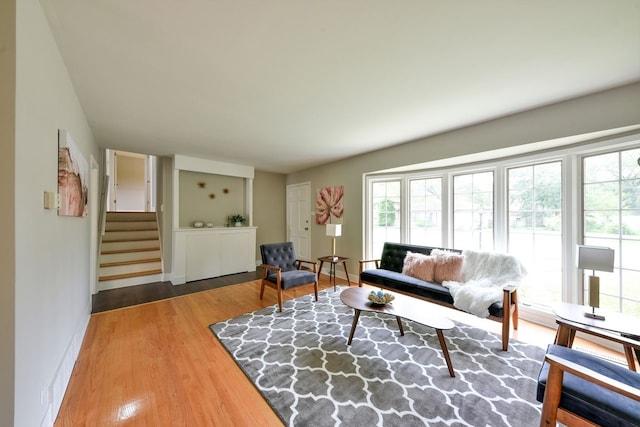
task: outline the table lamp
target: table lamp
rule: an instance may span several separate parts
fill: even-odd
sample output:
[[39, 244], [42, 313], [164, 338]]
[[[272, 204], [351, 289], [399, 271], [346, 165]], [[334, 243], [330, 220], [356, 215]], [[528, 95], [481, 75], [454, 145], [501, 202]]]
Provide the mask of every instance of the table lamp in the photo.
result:
[[326, 224], [326, 235], [332, 237], [331, 251], [332, 255], [335, 259], [336, 253], [335, 249], [336, 245], [336, 239], [334, 238], [341, 236], [341, 230], [342, 224]]
[[604, 316], [595, 313], [595, 308], [599, 307], [599, 277], [595, 275], [595, 271], [613, 272], [614, 266], [614, 250], [608, 247], [594, 246], [585, 246], [579, 245], [577, 254], [578, 262], [578, 268], [585, 270], [592, 270], [592, 275], [589, 276], [589, 304], [592, 308], [592, 312], [586, 312], [584, 316], [594, 319], [605, 320]]

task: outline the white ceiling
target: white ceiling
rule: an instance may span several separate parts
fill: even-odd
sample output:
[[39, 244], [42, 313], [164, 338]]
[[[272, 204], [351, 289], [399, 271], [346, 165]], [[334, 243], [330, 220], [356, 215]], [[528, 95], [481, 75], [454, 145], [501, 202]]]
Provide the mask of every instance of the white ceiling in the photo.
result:
[[79, 98], [98, 143], [103, 147], [157, 155], [181, 154], [254, 166], [258, 169], [287, 173], [510, 114], [640, 80], [640, 0], [443, 1], [439, 0], [225, 0], [41, 0]]

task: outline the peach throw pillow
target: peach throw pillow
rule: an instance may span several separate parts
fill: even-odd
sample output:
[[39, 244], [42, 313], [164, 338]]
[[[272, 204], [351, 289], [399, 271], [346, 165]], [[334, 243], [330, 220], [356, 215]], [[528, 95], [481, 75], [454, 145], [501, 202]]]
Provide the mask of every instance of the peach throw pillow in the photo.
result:
[[403, 265], [402, 273], [415, 278], [426, 281], [431, 282], [434, 280], [434, 276], [435, 258], [433, 257], [418, 253], [407, 252]]
[[462, 255], [454, 253], [441, 251], [437, 251], [435, 255], [434, 280], [436, 282], [441, 283], [445, 281], [455, 281], [460, 282], [462, 279], [462, 269], [464, 258]]

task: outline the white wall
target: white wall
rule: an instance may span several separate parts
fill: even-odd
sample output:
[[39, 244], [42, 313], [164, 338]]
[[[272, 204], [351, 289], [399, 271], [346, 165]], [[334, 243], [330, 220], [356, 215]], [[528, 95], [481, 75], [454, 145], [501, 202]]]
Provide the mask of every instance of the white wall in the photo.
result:
[[16, 0], [16, 31], [17, 43], [16, 66], [15, 193], [15, 388], [14, 426], [48, 425], [57, 411], [82, 340], [90, 314], [89, 263], [90, 218], [59, 217], [55, 210], [43, 210], [43, 191], [57, 191], [57, 132], [60, 127], [68, 131], [88, 161], [91, 155], [100, 160], [102, 155], [92, 135], [39, 2], [35, 0]]

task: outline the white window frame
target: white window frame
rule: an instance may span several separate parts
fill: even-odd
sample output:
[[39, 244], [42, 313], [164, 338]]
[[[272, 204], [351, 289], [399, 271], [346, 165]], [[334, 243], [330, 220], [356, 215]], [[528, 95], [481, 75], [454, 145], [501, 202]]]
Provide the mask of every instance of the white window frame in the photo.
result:
[[[451, 201], [453, 196], [452, 177], [456, 174], [473, 173], [494, 170], [494, 251], [506, 251], [508, 247], [507, 234], [508, 224], [507, 168], [554, 161], [562, 161], [562, 223], [563, 245], [562, 294], [565, 301], [583, 304], [583, 278], [576, 267], [575, 246], [583, 240], [581, 174], [582, 157], [589, 155], [632, 148], [640, 146], [640, 132], [634, 132], [592, 140], [569, 146], [529, 153], [508, 158], [500, 158], [446, 168], [423, 168], [409, 172], [388, 174], [380, 173], [364, 174], [364, 223], [363, 256], [368, 259], [380, 256], [371, 252], [370, 236], [372, 223], [370, 201], [371, 189], [371, 182], [394, 179], [401, 180], [401, 203], [403, 203], [401, 222], [401, 239], [408, 240], [408, 179], [441, 177], [443, 185], [442, 202], [442, 211], [443, 247], [450, 247], [453, 237], [452, 205]], [[520, 314], [522, 318], [555, 328], [555, 316], [549, 308], [533, 307], [521, 305]]]

